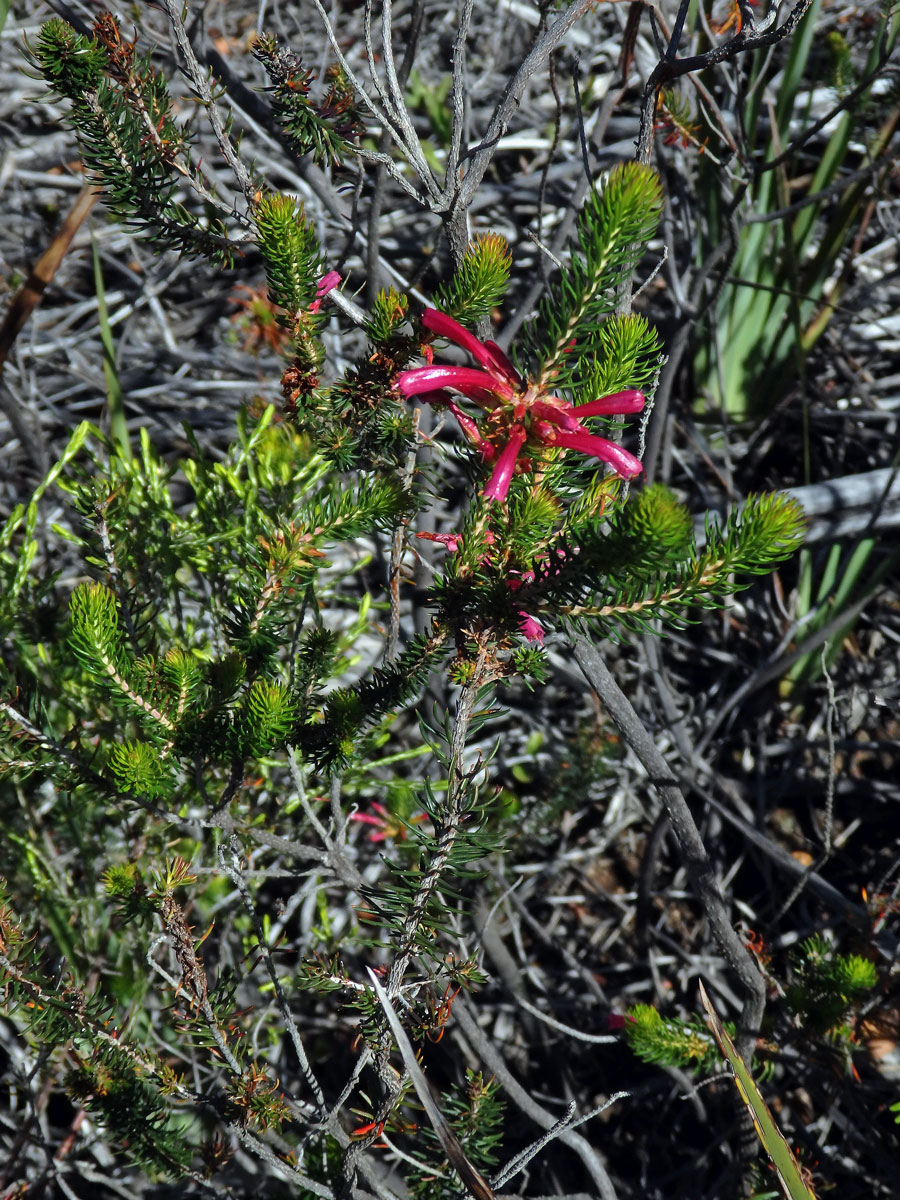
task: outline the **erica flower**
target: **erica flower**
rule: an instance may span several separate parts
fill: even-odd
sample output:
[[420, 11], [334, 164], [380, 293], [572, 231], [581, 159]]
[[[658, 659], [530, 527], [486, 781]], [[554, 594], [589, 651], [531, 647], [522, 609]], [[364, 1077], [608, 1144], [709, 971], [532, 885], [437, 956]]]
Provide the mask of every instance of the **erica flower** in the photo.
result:
[[519, 631], [527, 641], [543, 645], [545, 633], [544, 629], [538, 620], [522, 610], [519, 614], [520, 619], [519, 624]]
[[[407, 835], [406, 825], [379, 803], [373, 800], [370, 805], [377, 815], [361, 812], [351, 812], [349, 820], [367, 824], [376, 827], [369, 835], [368, 841], [375, 843], [392, 838], [399, 840], [405, 840]], [[410, 823], [420, 823], [426, 819], [426, 815], [422, 813], [412, 817]]]
[[[548, 393], [543, 386], [523, 379], [501, 348], [491, 341], [481, 341], [452, 318], [431, 308], [421, 318], [425, 328], [456, 343], [477, 361], [479, 368], [433, 365], [400, 372], [395, 383], [404, 396], [418, 395], [427, 402], [448, 408], [458, 422], [465, 436], [479, 451], [484, 461], [495, 464], [484, 494], [487, 499], [505, 500], [516, 468], [528, 469], [519, 457], [529, 446], [569, 448], [607, 463], [621, 478], [630, 479], [643, 472], [641, 461], [616, 444], [592, 433], [582, 422], [590, 416], [631, 414], [642, 410], [646, 397], [638, 390], [628, 390], [577, 405]], [[457, 406], [452, 391], [472, 400], [484, 413], [481, 425]]]
[[315, 298], [308, 308], [311, 313], [317, 313], [321, 306], [322, 301], [327, 294], [340, 284], [342, 277], [337, 271], [332, 270], [325, 274], [319, 281], [317, 285]]

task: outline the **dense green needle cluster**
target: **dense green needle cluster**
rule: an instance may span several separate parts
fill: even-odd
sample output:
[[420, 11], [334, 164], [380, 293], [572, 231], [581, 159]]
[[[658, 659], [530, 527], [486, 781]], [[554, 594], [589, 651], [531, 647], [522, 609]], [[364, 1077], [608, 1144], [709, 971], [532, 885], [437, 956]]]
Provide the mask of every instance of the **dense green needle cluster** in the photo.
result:
[[[44, 24], [32, 51], [36, 63], [53, 91], [70, 103], [68, 119], [77, 136], [87, 174], [100, 187], [109, 206], [146, 236], [152, 236], [158, 249], [170, 249], [189, 256], [204, 256], [226, 267], [233, 263], [235, 250], [225, 218], [229, 206], [217, 201], [214, 189], [192, 157], [189, 130], [174, 119], [167, 81], [151, 64], [149, 56], [137, 55], [134, 42], [124, 40], [116, 20], [108, 13], [97, 18], [91, 38], [76, 32], [66, 21], [56, 18]], [[190, 208], [177, 197], [185, 184], [204, 207]]]
[[795, 1014], [800, 1029], [809, 1037], [826, 1035], [835, 1041], [848, 1043], [853, 1034], [852, 1024], [847, 1024], [853, 1012], [877, 984], [877, 972], [874, 962], [860, 955], [838, 953], [830, 939], [822, 935], [815, 935], [801, 943], [792, 957], [795, 978], [786, 990], [785, 997], [788, 1008]]
[[270, 301], [285, 311], [285, 322], [292, 326], [304, 310], [308, 310], [315, 298], [315, 281], [322, 271], [322, 253], [313, 229], [305, 217], [303, 206], [290, 197], [270, 193], [261, 198], [254, 211], [259, 245], [264, 258]]
[[[623, 1027], [626, 1039], [633, 1052], [644, 1062], [707, 1072], [718, 1066], [721, 1060], [715, 1041], [702, 1022], [666, 1018], [652, 1005], [639, 1004], [630, 1008]], [[733, 1036], [734, 1030], [732, 1025], [728, 1030]]]
[[541, 304], [539, 315], [526, 326], [522, 340], [544, 381], [557, 381], [557, 385], [577, 381], [580, 374], [579, 363], [594, 352], [602, 321], [618, 306], [621, 288], [631, 276], [657, 226], [662, 207], [662, 194], [658, 175], [648, 167], [628, 162], [614, 168], [601, 186], [592, 190], [580, 215], [577, 230], [577, 240], [553, 290]]
[[310, 155], [313, 161], [323, 167], [342, 164], [360, 129], [360, 125], [353, 92], [340, 67], [330, 68], [326, 75], [329, 87], [319, 103], [310, 96], [315, 72], [304, 67], [301, 59], [288, 48], [280, 45], [274, 36], [264, 34], [254, 43], [253, 54], [263, 65], [271, 82], [269, 92], [275, 116], [287, 143], [297, 156]]
[[[850, 1052], [855, 1036], [855, 1014], [877, 983], [877, 971], [873, 962], [861, 955], [840, 953], [826, 936], [816, 935], [801, 943], [790, 956], [789, 968], [791, 977], [784, 987], [786, 1007], [793, 1020], [780, 1030], [779, 1046], [787, 1041], [799, 1041], [808, 1046], [824, 1040], [845, 1055], [844, 1070], [850, 1071]], [[628, 1045], [642, 1061], [708, 1073], [721, 1065], [721, 1057], [715, 1041], [703, 1022], [664, 1015], [652, 1005], [639, 1004], [629, 1009], [623, 1028]], [[759, 1048], [763, 1075], [772, 1068], [766, 1057], [775, 1047], [770, 1041], [760, 1041]], [[734, 1038], [734, 1026], [726, 1024], [726, 1032]]]
[[435, 294], [435, 306], [464, 325], [474, 325], [488, 316], [493, 308], [501, 302], [507, 291], [512, 260], [509, 247], [504, 238], [496, 234], [484, 234], [476, 237], [468, 246], [458, 269], [447, 283], [438, 288]]

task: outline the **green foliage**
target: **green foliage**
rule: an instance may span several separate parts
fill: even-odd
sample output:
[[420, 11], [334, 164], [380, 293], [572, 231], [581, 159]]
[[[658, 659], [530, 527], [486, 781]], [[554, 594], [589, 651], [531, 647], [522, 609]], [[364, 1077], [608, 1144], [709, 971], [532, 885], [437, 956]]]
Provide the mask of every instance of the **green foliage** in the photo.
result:
[[437, 666], [444, 654], [443, 646], [425, 638], [413, 639], [395, 662], [385, 667], [375, 669], [357, 685], [331, 692], [319, 708], [314, 706], [314, 699], [310, 696], [305, 716], [295, 729], [294, 738], [319, 771], [333, 772], [346, 766], [353, 756], [358, 743], [359, 734], [402, 706], [421, 690], [430, 671]]
[[270, 194], [261, 197], [253, 213], [258, 236], [258, 242], [265, 264], [271, 302], [285, 311], [284, 322], [293, 327], [304, 310], [308, 310], [316, 295], [316, 281], [322, 270], [322, 255], [315, 232], [306, 218], [302, 204], [289, 196]]
[[[322, 319], [313, 310], [324, 256], [300, 202], [261, 188], [244, 221], [254, 227], [272, 301], [293, 341], [282, 383], [286, 421], [269, 408], [241, 413], [231, 446], [213, 454], [187, 429], [188, 454], [166, 463], [143, 432], [132, 457], [84, 427], [28, 505], [19, 506], [0, 535], [0, 635], [4, 640], [3, 697], [22, 697], [22, 712], [4, 701], [2, 767], [16, 797], [49, 781], [54, 790], [53, 854], [37, 855], [48, 834], [27, 804], [16, 807], [17, 891], [39, 893], [41, 938], [72, 966], [72, 983], [50, 977], [28, 931], [0, 901], [5, 1010], [68, 1089], [133, 1161], [165, 1177], [191, 1177], [201, 1125], [223, 1131], [304, 1181], [302, 1155], [335, 1180], [339, 1110], [328, 1115], [337, 1049], [314, 1033], [307, 1060], [286, 980], [355, 1008], [382, 1081], [388, 1072], [384, 1014], [359, 978], [360, 954], [374, 948], [412, 1029], [437, 1041], [458, 989], [484, 980], [471, 958], [456, 955], [474, 882], [513, 833], [515, 810], [492, 793], [490, 750], [472, 762], [467, 745], [498, 714], [493, 690], [504, 681], [544, 679], [547, 659], [523, 638], [523, 621], [588, 617], [600, 632], [641, 630], [660, 617], [678, 624], [687, 605], [713, 605], [793, 551], [802, 531], [798, 508], [782, 497], [754, 497], [696, 548], [690, 514], [665, 487], [629, 491], [548, 444], [525, 457], [507, 503], [464, 502], [457, 548], [433, 587], [415, 598], [426, 615], [415, 638], [406, 630], [404, 576], [413, 519], [461, 477], [423, 459], [412, 412], [395, 381], [424, 342], [408, 322], [409, 300], [392, 288], [378, 295], [365, 330], [371, 342], [334, 383], [323, 383]], [[56, 20], [43, 28], [35, 54], [47, 79], [68, 101], [88, 166], [119, 211], [166, 246], [228, 262], [231, 247], [212, 213], [226, 211], [191, 158], [190, 132], [174, 120], [165, 81], [104, 16], [87, 39]], [[660, 215], [660, 183], [654, 171], [631, 164], [615, 169], [585, 204], [572, 257], [523, 341], [540, 374], [522, 381], [523, 391], [568, 389], [576, 403], [628, 388], [650, 389], [659, 365], [660, 341], [643, 317], [612, 315]], [[342, 161], [354, 135], [347, 82], [336, 75], [322, 104], [311, 99], [312, 77], [293, 54], [264, 37], [255, 50], [270, 76], [274, 110], [292, 148], [326, 167]], [[484, 322], [507, 289], [511, 254], [500, 236], [477, 237], [437, 299], [460, 322]], [[503, 1115], [495, 1084], [473, 1074], [444, 1100], [449, 1121], [475, 1166], [493, 1163]], [[626, 1031], [636, 1053], [650, 1061], [706, 1066], [715, 1048], [700, 1028], [638, 1007]], [[75, 589], [39, 576], [39, 500], [53, 481], [68, 497]], [[459, 688], [455, 713], [436, 713], [435, 728], [403, 719], [441, 667]], [[283, 1095], [278, 1077], [288, 1038], [309, 1096]], [[421, 1199], [449, 1200], [452, 1184], [417, 1173], [405, 1187]], [[842, 996], [858, 993], [863, 968], [849, 959], [837, 971]], [[280, 953], [294, 938], [306, 957], [286, 975]], [[586, 760], [593, 741], [575, 763], [580, 784], [607, 769]], [[341, 884], [364, 900], [334, 913], [333, 890]], [[178, 186], [203, 199], [202, 217], [173, 200]], [[53, 637], [38, 631], [35, 613], [54, 604]], [[314, 905], [313, 922], [297, 923], [287, 899]], [[183, 1059], [193, 1093], [170, 1065]], [[328, 1095], [315, 1077], [328, 1059]], [[212, 1135], [203, 1158], [221, 1162]]]
[[749, 1115], [761, 1145], [769, 1157], [785, 1196], [790, 1200], [816, 1200], [795, 1155], [774, 1119], [750, 1070], [735, 1047], [732, 1036], [722, 1023], [702, 983], [699, 987], [701, 1002], [706, 1012], [709, 1025], [722, 1056], [729, 1065], [735, 1085]]
[[[151, 660], [132, 659], [126, 650], [124, 637], [119, 623], [116, 597], [110, 588], [100, 583], [86, 583], [78, 586], [72, 594], [70, 603], [71, 643], [74, 652], [93, 675], [98, 685], [103, 686], [114, 701], [130, 707], [135, 714], [145, 718], [159, 736], [170, 735], [176, 726], [167, 712], [166, 700], [155, 695], [159, 681]], [[143, 758], [134, 746], [125, 753], [125, 747], [117, 764], [118, 770], [132, 778], [134, 771], [146, 770], [148, 780], [154, 780], [154, 788], [163, 781], [162, 765], [152, 766], [150, 757]]]
[[[340, 380], [324, 394], [319, 392], [305, 394], [302, 386], [286, 392], [289, 416], [296, 427], [314, 439], [318, 450], [340, 471], [372, 470], [394, 474], [405, 469], [412, 442], [413, 426], [410, 412], [401, 404], [392, 384], [397, 373], [406, 366], [418, 347], [411, 335], [402, 331], [408, 308], [408, 300], [392, 288], [379, 294], [367, 327], [372, 343]], [[416, 498], [410, 494], [406, 502], [413, 504]]]
[[[452, 85], [451, 75], [444, 75], [436, 85], [429, 83], [414, 65], [410, 71], [406, 100], [411, 111], [421, 111], [427, 115], [430, 129], [440, 145], [449, 146], [451, 137], [451, 119], [448, 99]], [[427, 157], [429, 151], [434, 159], [433, 147], [427, 142], [423, 147]]]
[[692, 516], [665, 487], [655, 486], [638, 493], [624, 506], [616, 500], [619, 481], [605, 476], [592, 482], [564, 515], [538, 493], [532, 493], [529, 503], [511, 504], [504, 520], [495, 524], [490, 543], [474, 538], [472, 530], [485, 527], [482, 515], [475, 509], [460, 537], [462, 545], [434, 587], [444, 621], [452, 627], [472, 621], [477, 613], [490, 612], [495, 629], [504, 635], [517, 627], [522, 609], [541, 620], [572, 616], [589, 619], [605, 635], [652, 630], [655, 617], [679, 625], [690, 606], [710, 608], [749, 583], [734, 574], [761, 575], [792, 554], [803, 539], [804, 517], [796, 500], [779, 494], [748, 497], [744, 507], [731, 513], [724, 527], [709, 519], [705, 547], [699, 551], [694, 544]]
[[795, 978], [785, 991], [785, 1002], [798, 1021], [805, 1036], [848, 1040], [852, 1033], [846, 1022], [852, 1011], [877, 984], [877, 972], [874, 962], [855, 954], [846, 955], [838, 954], [829, 939], [816, 934], [802, 943], [792, 956]]
[[189, 1126], [185, 1119], [174, 1114], [157, 1086], [146, 1077], [125, 1049], [105, 1046], [94, 1048], [89, 1058], [84, 1058], [70, 1071], [66, 1081], [68, 1089], [107, 1130], [112, 1139], [122, 1147], [131, 1162], [146, 1169], [154, 1176], [179, 1179], [184, 1175], [191, 1162], [192, 1150], [188, 1134]]
[[624, 1031], [627, 1042], [634, 1053], [644, 1062], [706, 1072], [719, 1063], [719, 1053], [715, 1042], [701, 1021], [686, 1022], [673, 1018], [664, 1018], [654, 1006], [638, 1004], [628, 1010]]
[[693, 527], [690, 513], [670, 489], [660, 484], [654, 484], [642, 490], [625, 509], [611, 531], [607, 547], [609, 567], [614, 570], [614, 563], [623, 563], [631, 575], [648, 577], [665, 572], [666, 568], [677, 568], [678, 561], [691, 552], [693, 545]]
[[387, 345], [399, 336], [401, 327], [407, 319], [409, 305], [408, 298], [392, 286], [388, 289], [382, 289], [377, 295], [366, 326], [367, 335], [376, 346]]
[[572, 398], [575, 403], [583, 403], [630, 388], [647, 390], [654, 381], [660, 367], [661, 343], [657, 333], [642, 316], [636, 314], [612, 315], [598, 327], [594, 335], [595, 351], [589, 355], [579, 356], [578, 377]]
[[301, 59], [287, 47], [279, 46], [276, 36], [262, 34], [253, 45], [253, 54], [262, 63], [271, 82], [269, 93], [276, 121], [292, 151], [299, 156], [311, 155], [314, 162], [322, 167], [342, 164], [360, 130], [359, 117], [355, 107], [352, 87], [339, 67], [333, 67], [325, 74], [330, 86], [321, 103], [316, 103], [310, 95], [315, 72], [304, 68]]
[[843, 34], [837, 30], [830, 30], [825, 41], [832, 56], [834, 76], [834, 85], [837, 92], [842, 95], [849, 91], [856, 82], [849, 44]]
[[87, 38], [79, 34], [65, 21], [60, 18], [53, 18], [42, 26], [38, 40], [33, 52], [48, 84], [58, 95], [69, 98], [78, 97], [97, 90], [103, 79], [108, 60], [107, 54], [97, 40]]
[[[814, 124], [807, 105], [798, 103], [807, 86], [834, 86], [838, 98], [854, 85], [844, 35], [832, 30], [826, 39], [817, 35], [821, 0], [813, 0], [783, 62], [762, 57], [754, 62], [747, 84], [750, 100], [742, 122], [756, 166], [748, 180], [747, 197], [757, 220], [741, 225], [736, 245], [731, 201], [723, 201], [722, 172], [704, 158], [699, 162], [703, 217], [694, 246], [699, 269], [723, 243], [736, 249], [727, 278], [714, 297], [716, 338], [699, 338], [695, 362], [698, 407], [706, 411], [723, 409], [733, 421], [770, 411], [799, 383], [805, 388], [808, 355], [831, 324], [849, 284], [856, 240], [864, 237], [870, 204], [888, 185], [891, 157], [887, 149], [895, 127], [895, 103], [889, 88], [880, 88], [878, 63], [895, 57], [899, 27], [894, 5], [872, 7], [872, 28], [861, 76], [869, 81], [864, 91], [829, 123], [826, 145], [816, 151], [814, 164], [800, 152], [774, 168], [769, 166], [802, 130]], [[861, 164], [873, 167], [860, 175]]]
[[[498, 1083], [494, 1079], [485, 1080], [482, 1074], [467, 1067], [465, 1085], [455, 1085], [442, 1093], [441, 1100], [442, 1111], [471, 1164], [484, 1173], [498, 1162], [497, 1149], [502, 1143], [505, 1106]], [[459, 1186], [456, 1180], [448, 1178], [444, 1155], [437, 1137], [428, 1122], [423, 1121], [417, 1139], [436, 1166], [434, 1175], [418, 1174], [412, 1180], [411, 1195], [420, 1200], [448, 1200], [459, 1195]]]
[[[571, 567], [563, 566], [561, 574], [572, 577], [573, 608], [578, 614], [594, 618], [608, 631], [647, 630], [654, 616], [678, 624], [688, 606], [712, 607], [749, 583], [733, 577], [736, 572], [746, 575], [763, 574], [794, 553], [802, 540], [805, 519], [797, 501], [777, 493], [748, 497], [743, 508], [732, 512], [723, 528], [711, 519], [707, 523], [705, 548], [698, 552], [688, 540], [685, 513], [672, 497], [654, 489], [648, 502], [638, 503], [634, 523], [627, 508], [615, 520], [608, 547], [601, 538], [584, 536], [580, 564], [587, 580], [576, 581]], [[578, 604], [574, 595], [594, 587], [592, 565], [606, 573], [591, 602]], [[631, 556], [632, 536], [640, 553]], [[654, 541], [661, 556], [654, 566]]]
[[[70, 983], [47, 979], [33, 945], [0, 894], [0, 968], [4, 983], [3, 1005], [8, 1016], [17, 1016], [27, 1024], [31, 1038], [49, 1055], [63, 1046], [68, 1067], [65, 1083], [67, 1091], [96, 1117], [129, 1160], [161, 1177], [180, 1178], [189, 1167], [191, 1158], [190, 1119], [174, 1112], [167, 1098], [173, 1081], [171, 1071], [153, 1057], [136, 1050], [116, 1027], [116, 1006], [97, 992], [90, 993]], [[110, 873], [110, 889], [122, 897], [129, 886], [128, 871]]]
[[[101, 581], [79, 584], [70, 595], [69, 639], [60, 642], [52, 669], [63, 672], [65, 701], [80, 713], [73, 733], [85, 754], [75, 776], [106, 794], [124, 794], [144, 802], [184, 802], [209, 786], [222, 788], [246, 758], [257, 759], [278, 751], [292, 735], [310, 742], [313, 760], [330, 763], [355, 756], [354, 736], [380, 721], [421, 687], [435, 653], [424, 641], [408, 648], [395, 666], [368, 677], [354, 690], [335, 690], [325, 703], [316, 691], [343, 667], [343, 644], [327, 631], [313, 631], [298, 643], [296, 687], [284, 657], [298, 622], [315, 595], [318, 572], [327, 562], [323, 548], [394, 527], [408, 501], [392, 479], [361, 479], [351, 488], [327, 477], [322, 462], [308, 462], [302, 442], [283, 427], [270, 430], [270, 412], [250, 428], [243, 424], [238, 443], [225, 461], [214, 462], [200, 455], [183, 463], [193, 502], [176, 510], [170, 494], [171, 468], [162, 468], [145, 441], [141, 456], [130, 461], [115, 457], [67, 483], [93, 542], [92, 527], [110, 549], [92, 560], [96, 571], [114, 554], [116, 589]], [[103, 754], [85, 753], [99, 720], [105, 729]], [[34, 765], [56, 758], [50, 743], [37, 754]]]
[[742, 508], [732, 514], [723, 531], [713, 522], [707, 522], [707, 535], [711, 543], [721, 548], [713, 551], [729, 561], [729, 569], [756, 574], [766, 573], [775, 564], [793, 555], [802, 541], [805, 525], [805, 517], [798, 501], [781, 493], [749, 494]]
[[78, 33], [66, 22], [56, 17], [43, 25], [31, 54], [49, 86], [70, 104], [68, 119], [77, 136], [87, 175], [103, 189], [111, 209], [153, 240], [155, 250], [172, 249], [189, 256], [203, 255], [227, 267], [233, 262], [233, 247], [222, 219], [194, 212], [174, 197], [187, 178], [199, 196], [215, 201], [214, 191], [191, 159], [189, 132], [174, 119], [166, 80], [150, 64], [149, 58], [135, 54], [135, 45], [124, 40], [115, 19], [107, 12], [96, 19], [91, 39]]
[[290, 1109], [275, 1080], [269, 1078], [264, 1068], [254, 1063], [236, 1078], [229, 1094], [229, 1101], [237, 1111], [242, 1125], [249, 1125], [261, 1131], [272, 1129], [276, 1132], [280, 1132], [285, 1121], [289, 1118]]
[[138, 921], [143, 922], [149, 921], [157, 910], [157, 906], [147, 892], [136, 863], [129, 862], [111, 865], [103, 874], [103, 882], [106, 893], [115, 904], [124, 922]]
[[108, 761], [108, 766], [119, 788], [123, 791], [143, 796], [150, 800], [158, 800], [168, 797], [174, 789], [175, 783], [168, 765], [157, 748], [147, 743], [126, 741], [112, 747]]
[[[427, 822], [405, 822], [405, 837], [395, 842], [392, 853], [382, 855], [387, 874], [377, 887], [363, 887], [368, 909], [360, 914], [366, 925], [383, 930], [372, 944], [383, 944], [385, 940], [407, 952], [414, 951], [436, 971], [436, 986], [448, 970], [448, 959], [439, 949], [443, 937], [452, 932], [454, 906], [463, 901], [472, 880], [481, 877], [485, 860], [498, 849], [502, 830], [488, 825], [486, 807], [475, 784], [463, 786], [451, 799], [448, 781], [422, 780], [416, 787], [418, 805], [427, 818]], [[477, 971], [460, 968], [458, 972], [451, 971], [446, 980], [458, 987], [478, 982]]]
[[[878, 983], [875, 964], [861, 955], [839, 955], [826, 937], [816, 934], [802, 943], [792, 955], [793, 979], [783, 990], [784, 1005], [793, 1018], [795, 1028], [805, 1040], [814, 1043], [823, 1039], [848, 1047], [853, 1034], [849, 1018], [853, 1010]], [[652, 1005], [637, 1005], [629, 1009], [624, 1031], [629, 1047], [645, 1062], [709, 1071], [719, 1062], [719, 1049], [703, 1023], [663, 1017]], [[725, 1031], [733, 1039], [733, 1025], [725, 1024]]]
[[73, 591], [70, 602], [71, 640], [74, 651], [86, 665], [93, 666], [98, 662], [102, 664], [104, 676], [116, 672], [124, 654], [115, 595], [109, 587], [95, 582], [80, 585]]
[[257, 679], [251, 685], [246, 702], [245, 734], [248, 753], [258, 756], [266, 754], [284, 743], [290, 732], [297, 714], [297, 706], [287, 687], [280, 682]]
[[631, 275], [657, 225], [662, 206], [662, 195], [658, 173], [640, 164], [628, 163], [614, 167], [601, 187], [592, 190], [578, 221], [578, 244], [553, 291], [541, 304], [539, 316], [526, 327], [523, 337], [526, 347], [537, 362], [542, 382], [558, 381], [558, 386], [570, 381], [580, 360], [598, 346], [597, 326], [616, 307], [618, 290]]
[[501, 301], [507, 290], [512, 259], [508, 244], [499, 234], [483, 234], [474, 239], [467, 247], [460, 265], [450, 280], [435, 292], [435, 303], [438, 308], [464, 325], [473, 325], [490, 314], [491, 309]]

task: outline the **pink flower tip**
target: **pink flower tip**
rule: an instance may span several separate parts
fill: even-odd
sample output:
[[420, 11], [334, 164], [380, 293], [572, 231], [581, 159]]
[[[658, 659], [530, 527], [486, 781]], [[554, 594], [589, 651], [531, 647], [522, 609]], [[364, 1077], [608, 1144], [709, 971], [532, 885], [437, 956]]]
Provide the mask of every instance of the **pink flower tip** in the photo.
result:
[[588, 433], [572, 433], [550, 429], [545, 439], [548, 444], [553, 444], [597, 458], [606, 463], [625, 480], [632, 479], [642, 474], [644, 469], [640, 460], [617, 444]]
[[526, 612], [522, 611], [519, 614], [520, 617], [519, 628], [520, 633], [530, 642], [542, 645], [544, 640], [545, 632], [541, 624]]
[[637, 389], [630, 389], [604, 396], [575, 407], [575, 413], [580, 422], [582, 418], [594, 415], [627, 415], [642, 411], [646, 401], [645, 395]]
[[422, 317], [422, 323], [426, 328], [442, 337], [446, 338], [468, 352], [498, 382], [504, 384], [510, 391], [510, 385], [518, 386], [521, 381], [517, 371], [505, 353], [492, 341], [483, 342], [453, 318], [435, 309], [426, 309]]
[[484, 494], [485, 499], [490, 500], [505, 501], [515, 469], [517, 458], [527, 436], [525, 430], [520, 426], [514, 426], [509, 441], [499, 456]]
[[337, 271], [332, 270], [327, 273], [319, 280], [316, 290], [316, 297], [308, 308], [310, 312], [315, 313], [319, 311], [322, 301], [327, 294], [341, 283], [342, 277]]
[[461, 539], [459, 534], [440, 534], [428, 532], [418, 532], [415, 537], [435, 542], [443, 545], [449, 553], [457, 553]]

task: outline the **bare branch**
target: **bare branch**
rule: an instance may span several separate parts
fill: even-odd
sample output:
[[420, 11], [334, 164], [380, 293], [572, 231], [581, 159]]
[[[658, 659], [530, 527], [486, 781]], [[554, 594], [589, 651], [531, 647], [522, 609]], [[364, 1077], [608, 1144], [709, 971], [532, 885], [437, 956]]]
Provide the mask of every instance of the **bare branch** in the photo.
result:
[[575, 633], [570, 640], [578, 663], [588, 682], [597, 694], [614, 724], [646, 770], [668, 814], [689, 876], [697, 889], [714, 935], [728, 962], [743, 986], [744, 994], [739, 1043], [748, 1057], [760, 1025], [765, 1005], [765, 983], [754, 960], [732, 926], [717, 880], [700, 834], [677, 779], [629, 701], [612, 676], [598, 651], [584, 635]]

